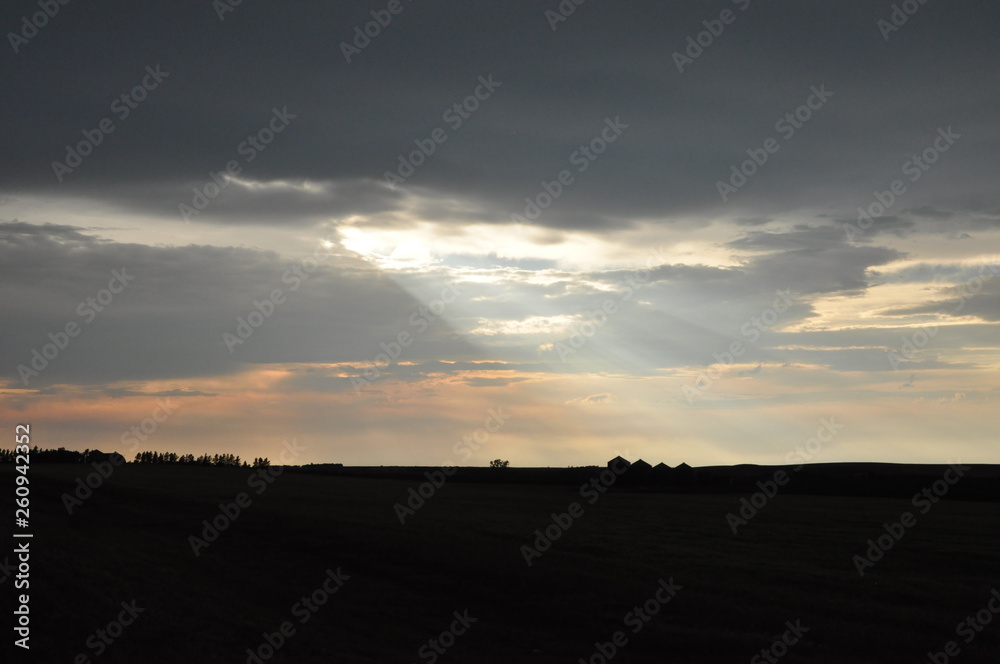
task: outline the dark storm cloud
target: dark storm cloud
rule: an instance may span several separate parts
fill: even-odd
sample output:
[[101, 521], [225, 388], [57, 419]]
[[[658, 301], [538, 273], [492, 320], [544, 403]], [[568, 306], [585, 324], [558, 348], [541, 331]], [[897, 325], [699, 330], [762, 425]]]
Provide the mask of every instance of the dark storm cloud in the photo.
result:
[[912, 234], [918, 229], [917, 222], [895, 215], [885, 215], [873, 218], [871, 224], [867, 228], [859, 227], [859, 217], [840, 218], [836, 220], [839, 224], [845, 237], [849, 237], [851, 242], [870, 243], [880, 236], [889, 235], [902, 238]]
[[974, 228], [981, 229], [991, 229], [1000, 227], [1000, 210], [992, 210], [988, 211], [982, 211], [973, 215], [970, 221], [970, 225]]
[[735, 223], [740, 226], [763, 226], [773, 221], [773, 217], [763, 216], [757, 216], [755, 217], [747, 217], [735, 219]]
[[985, 321], [1000, 321], [1000, 280], [997, 276], [1000, 272], [1000, 266], [994, 266], [995, 272], [981, 270], [982, 274], [971, 277], [960, 286], [940, 289], [935, 298], [924, 303], [912, 306], [895, 308], [885, 312], [886, 315], [901, 316], [920, 314], [930, 314], [953, 317], [962, 317], [973, 316]]
[[[100, 242], [99, 238], [83, 233], [81, 229], [72, 226], [48, 223], [44, 223], [40, 225], [22, 222], [16, 220], [0, 221], [0, 243], [16, 241], [21, 248], [33, 247], [31, 248], [51, 247], [66, 242], [71, 242], [83, 244], [90, 244]], [[18, 256], [12, 256], [15, 260]]]
[[[27, 378], [29, 388], [61, 383], [89, 383], [212, 375], [246, 368], [246, 363], [297, 362], [357, 362], [362, 365], [380, 353], [379, 342], [395, 340], [400, 331], [411, 331], [416, 340], [407, 350], [409, 360], [436, 356], [467, 357], [473, 352], [468, 344], [453, 337], [443, 321], [419, 330], [408, 320], [423, 304], [361, 261], [340, 256], [323, 257], [319, 265], [281, 258], [273, 252], [201, 246], [163, 248], [99, 241], [75, 228], [54, 225], [34, 227], [10, 223], [0, 225], [0, 316], [5, 322], [0, 334], [0, 376], [23, 388], [20, 366], [32, 367], [33, 352], [50, 345], [48, 364]], [[248, 320], [257, 303], [272, 311], [244, 342], [227, 347], [223, 333], [238, 334], [237, 316]], [[276, 288], [282, 291], [277, 303], [265, 304]]]
[[401, 191], [394, 191], [372, 180], [349, 180], [318, 182], [303, 180], [280, 180], [265, 182], [250, 180], [231, 181], [221, 187], [219, 196], [196, 200], [195, 188], [203, 194], [206, 185], [212, 186], [214, 182], [207, 174], [199, 180], [170, 184], [142, 182], [116, 188], [115, 203], [128, 209], [158, 212], [181, 221], [244, 224], [310, 224], [334, 217], [391, 213], [399, 210], [403, 195]]
[[[543, 13], [558, 4], [550, 2], [409, 3], [348, 65], [339, 46], [386, 3], [241, 3], [220, 22], [212, 3], [71, 3], [25, 44], [6, 50], [0, 83], [12, 103], [0, 131], [6, 155], [0, 170], [6, 193], [48, 192], [82, 195], [168, 216], [232, 159], [248, 179], [332, 182], [326, 195], [274, 190], [222, 197], [198, 221], [304, 222], [327, 210], [333, 215], [393, 210], [399, 198], [370, 184], [440, 126], [448, 136], [403, 185], [478, 201], [496, 220], [506, 219], [566, 168], [576, 179], [537, 224], [586, 228], [623, 225], [631, 218], [733, 210], [746, 220], [802, 205], [826, 204], [851, 211], [899, 177], [902, 164], [930, 144], [938, 128], [950, 126], [963, 137], [901, 199], [906, 208], [997, 209], [992, 172], [998, 141], [996, 4], [973, 1], [924, 4], [902, 29], [883, 40], [875, 21], [889, 16], [891, 3], [810, 3], [808, 12], [797, 2], [585, 3], [553, 32]], [[772, 136], [781, 147], [724, 205], [715, 184]], [[733, 9], [737, 19], [680, 74], [672, 56], [724, 9]], [[50, 165], [106, 117], [115, 127], [60, 185]], [[599, 135], [606, 118], [620, 117], [629, 128], [581, 173], [570, 163], [572, 153]], [[776, 131], [776, 122], [805, 102], [813, 85], [835, 93], [789, 140]], [[296, 116], [251, 162], [240, 149], [249, 136], [266, 127], [273, 110], [286, 108]], [[479, 77], [492, 75], [501, 84], [455, 129], [442, 117], [446, 110], [475, 92]], [[124, 118], [111, 105], [158, 65], [169, 74]], [[38, 11], [34, 0], [15, 0], [0, 10], [0, 27], [17, 31], [23, 16]]]
[[[910, 265], [884, 276], [881, 280], [886, 282], [899, 283], [905, 283], [910, 282], [923, 284], [934, 283], [975, 283], [977, 277], [981, 279], [997, 274], [1000, 270], [1000, 264], [995, 260], [981, 263], [921, 263]], [[964, 292], [969, 293], [967, 285]]]
[[886, 247], [850, 245], [843, 229], [836, 226], [797, 226], [786, 232], [754, 231], [739, 239], [730, 242], [725, 246], [742, 251], [765, 251], [769, 252], [748, 259], [748, 267], [758, 285], [776, 288], [792, 288], [795, 292], [805, 294], [833, 293], [839, 291], [862, 291], [868, 286], [870, 269], [904, 257], [904, 253]]
[[911, 215], [919, 217], [923, 217], [938, 220], [944, 220], [952, 218], [954, 214], [952, 211], [940, 210], [928, 205], [906, 211]]

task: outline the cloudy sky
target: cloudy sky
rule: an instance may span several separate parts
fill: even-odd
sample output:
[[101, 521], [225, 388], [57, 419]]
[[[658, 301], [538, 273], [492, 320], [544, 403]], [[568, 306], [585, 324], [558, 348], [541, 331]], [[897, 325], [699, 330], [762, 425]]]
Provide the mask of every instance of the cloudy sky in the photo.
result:
[[777, 463], [831, 422], [815, 461], [1000, 462], [995, 441], [1000, 343], [999, 42], [1000, 7], [975, 0], [905, 4], [911, 15], [887, 2], [519, 2], [300, 2], [76, 3], [62, 4], [51, 18], [30, 0], [12, 0], [0, 12], [5, 39], [0, 81], [6, 103], [0, 130], [0, 414], [9, 424], [30, 422], [40, 446], [117, 449], [130, 457], [140, 449], [278, 456], [284, 439], [307, 448], [297, 461], [360, 464], [484, 464], [498, 456], [516, 465], [588, 465], [620, 454], [657, 463]]

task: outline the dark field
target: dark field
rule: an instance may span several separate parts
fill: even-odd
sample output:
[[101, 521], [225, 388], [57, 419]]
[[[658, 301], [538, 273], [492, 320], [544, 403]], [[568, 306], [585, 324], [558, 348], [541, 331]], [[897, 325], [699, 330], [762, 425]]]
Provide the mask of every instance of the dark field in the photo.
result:
[[[780, 662], [922, 662], [952, 639], [959, 643], [961, 664], [999, 661], [1000, 619], [982, 628], [969, 645], [955, 633], [959, 622], [985, 608], [1000, 580], [996, 543], [1000, 504], [944, 501], [934, 506], [862, 579], [852, 561], [889, 522], [914, 509], [909, 500], [777, 494], [735, 537], [724, 518], [741, 496], [608, 492], [591, 506], [571, 487], [447, 483], [401, 526], [393, 510], [414, 482], [306, 475], [286, 471], [259, 495], [247, 483], [251, 469], [127, 465], [120, 468], [69, 516], [59, 498], [89, 466], [38, 465], [32, 468], [31, 657], [19, 661], [71, 663], [79, 653], [101, 663], [241, 662], [286, 620], [296, 631], [266, 662], [431, 662], [417, 652], [465, 611], [477, 620], [439, 660], [446, 662], [591, 662], [596, 642], [607, 643], [619, 629], [629, 639], [610, 662], [749, 662], [793, 622], [809, 629]], [[187, 540], [243, 490], [254, 502], [197, 558]], [[519, 551], [574, 500], [585, 512], [529, 569]], [[145, 610], [100, 656], [86, 641], [133, 600]], [[623, 618], [655, 595], [662, 578], [683, 587], [636, 634]], [[303, 625], [300, 599], [320, 587], [329, 568], [351, 577]], [[3, 486], [12, 487], [12, 467], [0, 468]], [[7, 603], [14, 593], [10, 577], [0, 585]]]

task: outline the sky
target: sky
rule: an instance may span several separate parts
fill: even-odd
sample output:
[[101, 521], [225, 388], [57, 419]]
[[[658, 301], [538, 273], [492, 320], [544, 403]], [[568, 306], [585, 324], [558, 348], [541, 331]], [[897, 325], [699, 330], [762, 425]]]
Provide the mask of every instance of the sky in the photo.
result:
[[617, 455], [671, 465], [778, 464], [805, 448], [810, 462], [1000, 463], [995, 424], [1000, 391], [1000, 192], [997, 188], [1000, 102], [1000, 6], [979, 1], [929, 2], [555, 2], [318, 2], [52, 3], [12, 0], [0, 10], [4, 115], [0, 135], [0, 419], [32, 425], [36, 445], [77, 449], [227, 453], [275, 459], [295, 440], [293, 462], [362, 465], [484, 465], [498, 457], [518, 466], [598, 465]]

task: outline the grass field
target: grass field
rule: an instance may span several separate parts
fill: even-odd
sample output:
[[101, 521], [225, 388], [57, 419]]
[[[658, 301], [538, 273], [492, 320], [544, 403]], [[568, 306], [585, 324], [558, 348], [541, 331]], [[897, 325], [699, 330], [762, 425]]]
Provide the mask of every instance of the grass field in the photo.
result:
[[[914, 509], [907, 500], [778, 495], [735, 537], [724, 519], [740, 496], [609, 492], [590, 506], [573, 487], [446, 484], [401, 526], [392, 505], [405, 500], [410, 482], [284, 473], [259, 494], [247, 484], [250, 469], [124, 465], [69, 516], [60, 498], [90, 466], [39, 465], [32, 468], [31, 658], [32, 662], [72, 662], [81, 653], [94, 662], [247, 662], [247, 652], [289, 620], [296, 630], [267, 662], [430, 662], [419, 649], [449, 627], [457, 610], [477, 619], [440, 659], [444, 662], [590, 662], [597, 642], [610, 642], [618, 629], [629, 639], [610, 660], [616, 662], [748, 662], [796, 620], [809, 630], [781, 662], [925, 662], [949, 640], [960, 641], [960, 663], [995, 662], [1000, 649], [1000, 624], [987, 625], [969, 645], [956, 636], [956, 624], [985, 607], [1000, 579], [997, 550], [1000, 504], [944, 501], [934, 507], [862, 578], [851, 560], [882, 532], [882, 524]], [[529, 568], [520, 550], [573, 501], [582, 503], [584, 514]], [[253, 502], [196, 558], [187, 539], [244, 490]], [[100, 656], [87, 640], [121, 612], [121, 603], [133, 600], [145, 610]], [[303, 625], [292, 608], [337, 568], [350, 577]], [[653, 597], [662, 578], [682, 587], [636, 634], [623, 616]], [[12, 468], [0, 467], [3, 486], [12, 487]], [[14, 594], [11, 578], [0, 584], [7, 598]]]

